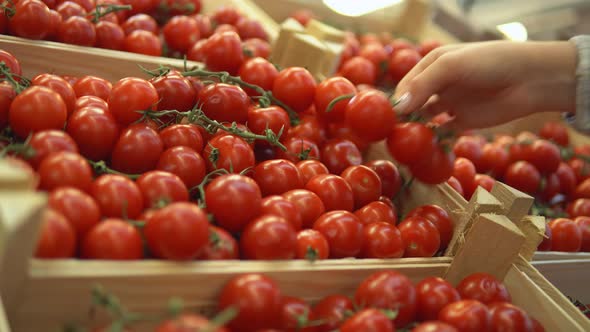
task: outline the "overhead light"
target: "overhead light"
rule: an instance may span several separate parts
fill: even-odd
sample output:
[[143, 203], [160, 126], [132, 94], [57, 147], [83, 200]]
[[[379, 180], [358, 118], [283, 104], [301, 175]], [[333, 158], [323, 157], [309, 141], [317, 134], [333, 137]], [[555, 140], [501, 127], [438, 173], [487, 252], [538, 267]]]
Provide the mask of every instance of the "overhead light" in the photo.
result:
[[518, 22], [513, 22], [504, 24], [497, 26], [497, 29], [509, 39], [513, 41], [526, 41], [528, 38], [528, 32], [526, 28], [522, 23]]
[[368, 1], [350, 0], [323, 0], [323, 3], [332, 10], [342, 15], [355, 17], [364, 15], [368, 13], [382, 9], [393, 5], [401, 2], [404, 0], [372, 0]]

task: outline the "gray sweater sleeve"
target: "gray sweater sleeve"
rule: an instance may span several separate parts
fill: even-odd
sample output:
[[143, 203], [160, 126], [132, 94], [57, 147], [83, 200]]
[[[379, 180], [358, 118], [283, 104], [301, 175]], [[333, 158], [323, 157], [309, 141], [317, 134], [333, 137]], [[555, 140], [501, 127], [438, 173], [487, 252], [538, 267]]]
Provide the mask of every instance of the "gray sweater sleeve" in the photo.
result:
[[578, 52], [578, 60], [576, 74], [577, 81], [576, 88], [576, 110], [575, 119], [573, 119], [573, 124], [575, 128], [584, 133], [590, 133], [590, 35], [575, 36], [570, 40], [576, 45]]

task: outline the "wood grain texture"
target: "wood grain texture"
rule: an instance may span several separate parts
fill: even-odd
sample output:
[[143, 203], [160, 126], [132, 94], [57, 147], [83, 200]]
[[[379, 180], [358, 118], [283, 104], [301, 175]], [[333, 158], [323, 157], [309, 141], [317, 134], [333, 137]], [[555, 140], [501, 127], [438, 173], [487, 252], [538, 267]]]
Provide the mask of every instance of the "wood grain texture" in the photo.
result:
[[534, 198], [529, 195], [515, 189], [498, 181], [496, 181], [490, 193], [502, 203], [502, 214], [515, 223], [517, 223], [528, 214], [534, 202]]
[[526, 216], [519, 221], [515, 223], [520, 230], [525, 234], [526, 240], [519, 254], [524, 258], [530, 261], [533, 257], [539, 244], [542, 242], [545, 236], [546, 219], [542, 216]]

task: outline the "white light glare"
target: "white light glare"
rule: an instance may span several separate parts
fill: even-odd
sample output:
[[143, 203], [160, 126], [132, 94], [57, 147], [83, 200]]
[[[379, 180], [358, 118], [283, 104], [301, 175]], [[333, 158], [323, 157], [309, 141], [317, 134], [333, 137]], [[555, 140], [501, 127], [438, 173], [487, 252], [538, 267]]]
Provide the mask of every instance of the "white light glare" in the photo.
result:
[[371, 0], [367, 1], [357, 0], [323, 0], [324, 4], [334, 11], [342, 15], [355, 17], [364, 15], [371, 12], [391, 6], [398, 3], [402, 2], [404, 0]]
[[496, 28], [502, 33], [509, 39], [513, 41], [526, 41], [528, 38], [528, 33], [526, 27], [522, 23], [518, 22], [513, 22], [504, 24], [496, 26], [498, 27]]

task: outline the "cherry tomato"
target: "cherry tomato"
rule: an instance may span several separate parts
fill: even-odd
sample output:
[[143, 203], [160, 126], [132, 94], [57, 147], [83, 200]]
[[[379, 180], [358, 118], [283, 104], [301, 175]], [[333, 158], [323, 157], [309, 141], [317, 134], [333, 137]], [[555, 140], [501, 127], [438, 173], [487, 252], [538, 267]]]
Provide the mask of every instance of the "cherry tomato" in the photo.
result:
[[437, 321], [430, 321], [428, 322], [424, 322], [419, 324], [410, 331], [413, 332], [458, 332], [460, 331], [453, 326], [443, 322]]
[[305, 328], [311, 321], [311, 307], [303, 300], [299, 298], [287, 296], [284, 296], [281, 303], [281, 321], [280, 326], [284, 332], [295, 332], [299, 331], [304, 332], [314, 332], [314, 327]]
[[318, 195], [311, 191], [303, 189], [297, 189], [286, 192], [282, 196], [295, 205], [300, 214], [301, 218], [302, 226], [304, 229], [313, 227], [314, 223], [318, 217], [326, 211], [325, 206], [321, 199]]
[[471, 160], [478, 170], [482, 168], [480, 164], [483, 152], [482, 153], [483, 145], [475, 137], [471, 136], [461, 136], [456, 142], [453, 148], [453, 151], [456, 157], [462, 157]]
[[162, 30], [166, 44], [172, 49], [184, 53], [189, 50], [195, 42], [199, 40], [200, 36], [199, 26], [196, 20], [189, 16], [179, 15], [173, 17], [163, 26]]
[[344, 170], [341, 175], [349, 184], [351, 186], [354, 196], [355, 208], [359, 208], [371, 202], [378, 200], [381, 195], [381, 181], [376, 172], [366, 166], [360, 165], [351, 166]]
[[171, 14], [174, 15], [188, 15], [201, 12], [202, 6], [202, 0], [166, 0], [162, 2], [168, 6]]
[[196, 14], [191, 16], [196, 20], [198, 24], [201, 37], [202, 38], [207, 38], [211, 36], [213, 32], [213, 24], [211, 19], [210, 16], [202, 14]]
[[286, 147], [287, 151], [279, 150], [277, 152], [277, 157], [279, 158], [288, 160], [293, 162], [297, 162], [310, 159], [316, 160], [320, 158], [320, 152], [317, 144], [309, 139], [305, 138], [293, 137], [286, 140], [283, 144]]
[[298, 21], [301, 25], [306, 26], [309, 22], [310, 20], [314, 19], [315, 15], [314, 14], [311, 10], [305, 9], [300, 9], [296, 10], [290, 14], [290, 17]]
[[320, 174], [309, 180], [304, 188], [315, 193], [322, 201], [325, 207], [326, 211], [340, 210], [353, 211], [354, 207], [354, 193], [350, 184], [343, 178], [339, 176], [331, 174]]
[[101, 21], [95, 24], [96, 36], [96, 46], [102, 48], [116, 50], [121, 50], [124, 48], [125, 34], [122, 28], [118, 24], [111, 22], [105, 21]]
[[158, 1], [144, 0], [121, 0], [122, 3], [126, 5], [131, 5], [132, 7], [133, 8], [129, 11], [132, 13], [144, 13], [149, 12], [154, 9], [156, 8], [159, 3]]
[[31, 84], [35, 86], [43, 86], [47, 87], [56, 92], [61, 96], [66, 105], [68, 112], [68, 114], [72, 114], [75, 108], [76, 96], [75, 92], [71, 85], [67, 81], [60, 77], [56, 75], [48, 74], [41, 74], [36, 76], [32, 79]]
[[327, 259], [329, 256], [329, 245], [327, 240], [324, 235], [320, 232], [316, 230], [312, 229], [305, 229], [297, 232], [296, 258], [300, 259], [304, 259], [312, 261], [319, 259]]
[[215, 33], [209, 38], [204, 46], [205, 62], [206, 66], [211, 70], [216, 71], [226, 71], [232, 74], [236, 74], [244, 61], [244, 57], [242, 49], [241, 40], [239, 36], [236, 32], [228, 31], [227, 32]]
[[351, 166], [360, 165], [362, 162], [362, 156], [360, 151], [356, 145], [349, 140], [341, 139], [334, 139], [327, 142], [322, 149], [321, 153], [323, 162], [330, 171], [332, 173], [337, 174], [341, 174], [347, 167]]
[[365, 224], [363, 232], [363, 244], [361, 252], [361, 256], [367, 258], [400, 258], [403, 256], [405, 247], [399, 230], [393, 225], [386, 222], [378, 221], [369, 224]]
[[331, 295], [326, 297], [325, 297], [316, 304], [313, 308], [311, 317], [313, 321], [319, 321], [323, 323], [315, 328], [317, 332], [327, 332], [332, 331], [338, 328], [346, 318], [347, 313], [353, 310], [353, 304], [349, 297], [341, 295]]
[[404, 38], [397, 38], [390, 43], [389, 46], [391, 49], [391, 54], [394, 54], [399, 51], [405, 49], [415, 50], [416, 48], [414, 44], [408, 40]]
[[467, 299], [476, 300], [486, 305], [495, 302], [510, 302], [511, 298], [505, 286], [496, 278], [494, 276], [487, 273], [473, 273], [462, 280], [456, 287], [462, 299]]
[[367, 331], [382, 332], [394, 332], [395, 328], [389, 318], [381, 310], [370, 308], [368, 309], [364, 309], [356, 313], [345, 321], [342, 324], [339, 329], [342, 332]]
[[399, 191], [401, 187], [402, 181], [399, 171], [396, 165], [392, 162], [388, 160], [372, 160], [364, 164], [377, 173], [381, 181], [382, 194], [390, 198], [395, 197]]
[[260, 216], [267, 215], [273, 215], [281, 217], [288, 221], [293, 227], [297, 232], [302, 228], [302, 224], [301, 215], [296, 205], [282, 196], [274, 195], [263, 197], [261, 204]]
[[136, 182], [144, 198], [144, 207], [149, 208], [158, 207], [162, 204], [168, 204], [172, 202], [184, 201], [188, 201], [189, 197], [188, 191], [185, 185], [179, 177], [169, 172], [154, 170], [145, 173], [138, 178]]
[[84, 238], [81, 249], [82, 253], [82, 257], [93, 259], [124, 260], [131, 260], [143, 258], [143, 244], [141, 236], [137, 229], [130, 224], [120, 219], [106, 219], [95, 225], [87, 234]]
[[386, 203], [379, 201], [374, 201], [362, 207], [354, 212], [355, 214], [363, 224], [368, 225], [375, 222], [385, 222], [394, 225], [397, 223], [397, 219], [394, 208]]
[[[0, 50], [0, 61], [4, 62], [4, 63], [8, 68], [12, 74], [19, 76], [22, 75], [22, 69], [20, 64], [18, 60], [14, 55], [4, 50]], [[4, 78], [4, 75], [0, 75], [0, 78]], [[15, 78], [18, 79], [18, 77]]]
[[453, 326], [462, 332], [479, 332], [490, 331], [491, 327], [491, 316], [489, 311], [485, 305], [475, 300], [463, 300], [451, 303], [444, 307], [440, 313], [438, 319]]
[[10, 31], [16, 36], [25, 38], [38, 40], [43, 39], [49, 34], [51, 25], [51, 14], [49, 8], [42, 1], [36, 0], [23, 0], [16, 3], [15, 12], [8, 22], [10, 27]]
[[60, 24], [58, 32], [58, 40], [64, 43], [83, 46], [94, 46], [96, 39], [96, 30], [94, 24], [84, 17], [74, 16], [66, 19]]
[[526, 193], [533, 194], [537, 192], [540, 188], [541, 181], [541, 177], [539, 171], [531, 164], [525, 161], [517, 161], [508, 167], [504, 176], [504, 180], [506, 184], [514, 188], [522, 191]]
[[590, 199], [583, 198], [581, 199], [577, 199], [568, 205], [567, 210], [568, 215], [572, 218], [574, 218], [580, 216], [590, 216]]
[[212, 19], [218, 24], [227, 24], [234, 25], [238, 22], [242, 15], [237, 8], [230, 6], [220, 6], [213, 12]]
[[117, 218], [128, 218], [132, 219], [138, 217], [143, 210], [143, 200], [141, 192], [134, 182], [123, 176], [119, 175], [106, 174], [95, 179], [90, 190], [91, 194], [98, 204], [103, 216]]
[[239, 259], [238, 244], [231, 234], [221, 228], [210, 225], [209, 228], [209, 240], [207, 244], [197, 256], [197, 259], [204, 260], [228, 260]]
[[102, 78], [97, 77], [93, 76], [84, 76], [76, 81], [73, 87], [77, 97], [79, 98], [83, 96], [95, 96], [100, 98], [105, 101], [108, 100], [110, 94], [112, 89], [112, 84], [108, 81]]
[[548, 174], [552, 173], [556, 171], [561, 161], [561, 156], [559, 148], [554, 144], [546, 140], [535, 140], [530, 147], [530, 154], [526, 160], [527, 161], [537, 168], [537, 170], [544, 174]]
[[39, 166], [38, 172], [40, 176], [40, 188], [46, 190], [50, 191], [58, 187], [66, 186], [70, 186], [86, 192], [90, 187], [92, 182], [92, 169], [85, 159], [76, 153], [65, 151], [58, 151], [50, 154], [43, 160]]
[[436, 320], [440, 312], [447, 304], [461, 300], [459, 293], [450, 283], [439, 277], [428, 277], [419, 282], [416, 286], [418, 318], [422, 321], [432, 320]]
[[97, 203], [91, 196], [75, 188], [69, 187], [61, 187], [52, 191], [48, 198], [48, 206], [52, 209], [62, 214], [72, 226], [76, 232], [77, 238], [82, 239], [91, 228], [99, 222], [101, 214]]
[[526, 312], [516, 306], [509, 303], [497, 302], [498, 303], [493, 303], [488, 306], [491, 315], [492, 329], [493, 332], [505, 331], [524, 332], [533, 331], [533, 323]]
[[581, 216], [576, 218], [575, 217], [574, 221], [579, 228], [581, 232], [582, 238], [582, 242], [581, 246], [580, 251], [586, 252], [590, 252], [590, 217], [588, 216]]
[[35, 257], [40, 258], [46, 258], [50, 259], [57, 258], [69, 258], [74, 256], [76, 247], [76, 233], [74, 228], [62, 214], [52, 209], [46, 209], [41, 216], [41, 227], [40, 234], [35, 253]]
[[533, 317], [530, 317], [533, 323], [533, 331], [536, 332], [545, 332], [545, 330], [543, 326], [542, 326], [540, 322]]
[[250, 178], [242, 175], [234, 174], [230, 174], [217, 177], [205, 188], [206, 201], [208, 212], [213, 214], [217, 223], [225, 229], [231, 232], [240, 232], [253, 219], [259, 214], [262, 199], [260, 189], [257, 183]]
[[408, 165], [413, 164], [423, 159], [432, 154], [435, 149], [434, 134], [431, 129], [420, 123], [414, 122], [404, 123], [395, 125], [390, 135], [387, 140], [387, 147], [392, 156], [399, 162]]
[[466, 199], [470, 199], [470, 197], [466, 197], [466, 196], [462, 187], [460, 183], [457, 179], [452, 176], [446, 182], [458, 193]]
[[166, 150], [161, 154], [157, 164], [157, 169], [169, 172], [178, 176], [184, 183], [188, 189], [190, 189], [200, 184], [204, 178], [206, 173], [206, 167], [205, 162], [201, 155], [189, 147], [183, 146], [176, 146]]
[[435, 205], [424, 205], [416, 208], [409, 212], [405, 217], [410, 217], [419, 216], [424, 218], [431, 222], [435, 226], [439, 232], [440, 238], [440, 248], [445, 249], [450, 241], [452, 237], [453, 233], [453, 223], [447, 211], [439, 206]]
[[79, 109], [69, 118], [66, 129], [68, 134], [75, 140], [80, 149], [80, 153], [85, 157], [95, 161], [107, 159], [110, 155], [119, 137], [119, 128], [115, 120], [108, 110], [91, 106]]
[[[266, 135], [266, 129], [270, 130], [277, 136], [282, 133], [282, 136], [290, 130], [290, 122], [288, 114], [285, 110], [278, 106], [271, 106], [266, 108], [250, 108], [248, 112], [248, 128], [254, 133], [260, 135]], [[264, 141], [257, 141], [260, 143], [267, 143]]]
[[427, 184], [438, 184], [447, 181], [452, 175], [453, 169], [453, 165], [455, 158], [454, 154], [445, 152], [445, 150], [442, 146], [438, 146], [427, 158], [409, 166], [410, 170], [416, 179]]
[[246, 93], [238, 86], [221, 83], [209, 85], [199, 92], [198, 101], [203, 104], [201, 107], [203, 111], [209, 118], [222, 122], [232, 122], [245, 123], [248, 119], [248, 115], [249, 99]]
[[298, 168], [301, 180], [303, 185], [306, 185], [310, 179], [317, 175], [322, 174], [330, 174], [327, 168], [324, 164], [319, 161], [315, 160], [304, 160], [297, 163], [296, 166]]
[[113, 149], [112, 156], [112, 166], [117, 170], [126, 173], [141, 173], [155, 169], [159, 159], [164, 149], [164, 145], [158, 133], [148, 125], [141, 123], [128, 126], [121, 134]]
[[12, 129], [19, 137], [26, 138], [29, 134], [46, 129], [62, 129], [65, 124], [67, 116], [67, 107], [61, 96], [56, 92], [46, 87], [40, 86], [32, 86], [22, 92], [15, 97], [10, 105], [9, 116], [9, 122]]
[[389, 61], [388, 68], [390, 74], [394, 80], [399, 81], [421, 60], [422, 56], [414, 49], [403, 49], [401, 50], [397, 50], [392, 56]]
[[239, 137], [231, 135], [216, 136], [208, 142], [203, 152], [203, 156], [206, 160], [207, 168], [211, 171], [217, 169], [224, 169], [231, 172], [238, 173], [254, 166], [255, 162], [255, 157], [252, 149], [245, 140]]
[[350, 100], [351, 99], [344, 99], [339, 101], [333, 105], [332, 109], [328, 113], [328, 107], [333, 100], [341, 96], [352, 95], [356, 94], [357, 90], [354, 84], [344, 77], [332, 77], [323, 81], [317, 85], [315, 95], [314, 102], [318, 115], [322, 118], [330, 121], [339, 122], [344, 121], [345, 109]]
[[475, 165], [469, 160], [463, 157], [459, 157], [454, 161], [453, 175], [460, 183], [467, 197], [471, 197], [476, 188], [475, 182], [476, 170]]
[[50, 154], [55, 152], [64, 151], [78, 153], [78, 148], [75, 142], [69, 135], [62, 131], [56, 130], [44, 130], [34, 133], [27, 144], [34, 150], [33, 157], [27, 160], [36, 168], [38, 168], [42, 160]]
[[326, 129], [323, 125], [315, 115], [304, 115], [300, 116], [300, 122], [295, 126], [288, 129], [287, 135], [282, 136], [285, 141], [294, 138], [301, 138], [308, 139], [316, 143], [321, 145], [326, 139]]
[[263, 196], [274, 195], [279, 195], [290, 190], [302, 188], [302, 185], [297, 167], [291, 162], [287, 160], [276, 159], [262, 162], [255, 167], [253, 177], [260, 187]]
[[186, 146], [200, 153], [203, 150], [204, 140], [198, 127], [188, 124], [177, 124], [164, 128], [159, 134], [166, 149], [178, 146]]
[[155, 332], [173, 332], [196, 331], [205, 331], [203, 330], [214, 332], [227, 332], [228, 330], [223, 327], [218, 327], [212, 322], [205, 317], [201, 315], [197, 314], [189, 314], [182, 314], [171, 319], [166, 320], [158, 325], [155, 330]]
[[218, 304], [219, 310], [226, 309], [233, 306], [238, 312], [237, 316], [227, 325], [232, 331], [241, 332], [255, 331], [259, 329], [275, 327], [280, 323], [282, 295], [277, 285], [272, 279], [260, 274], [244, 274], [232, 278], [222, 289]]
[[[256, 85], [267, 91], [272, 89], [275, 80], [278, 75], [278, 71], [274, 65], [264, 58], [257, 57], [245, 61], [240, 67], [238, 73], [241, 79], [248, 83]], [[256, 96], [261, 94], [250, 88], [243, 89], [251, 96]]]
[[373, 63], [380, 72], [384, 72], [387, 68], [388, 62], [388, 54], [385, 48], [378, 42], [371, 42], [362, 46], [359, 55], [360, 56], [367, 59]]
[[580, 228], [573, 220], [564, 218], [558, 218], [549, 222], [548, 226], [551, 228], [552, 237], [551, 244], [551, 248], [553, 251], [576, 252], [580, 251], [582, 243], [582, 232]]
[[162, 45], [160, 40], [158, 36], [151, 32], [143, 30], [135, 30], [126, 36], [124, 43], [124, 51], [135, 53], [153, 56], [162, 56]]
[[307, 69], [299, 67], [290, 67], [281, 71], [280, 71], [274, 82], [272, 91], [273, 95], [291, 108], [297, 112], [302, 112], [311, 106], [314, 101], [315, 94], [317, 83], [311, 74]]
[[140, 119], [142, 115], [136, 111], [147, 110], [152, 110], [155, 106], [159, 99], [158, 94], [154, 86], [149, 82], [139, 78], [126, 78], [117, 82], [113, 87], [108, 98], [109, 109], [113, 115], [121, 125], [128, 125]]
[[363, 84], [368, 84], [372, 85], [376, 82], [378, 74], [378, 67], [374, 63], [367, 59], [363, 57], [359, 56], [354, 56], [344, 62], [338, 73], [356, 85]]
[[374, 90], [369, 90], [360, 92], [346, 105], [345, 112], [346, 123], [351, 127], [351, 129], [361, 137], [372, 142], [384, 139], [390, 134], [396, 122], [396, 116], [394, 111], [386, 96], [382, 92]]
[[546, 225], [545, 230], [544, 236], [542, 241], [538, 246], [537, 251], [550, 251], [552, 246], [551, 244], [552, 240], [552, 236], [551, 227], [548, 225]]
[[562, 146], [569, 146], [569, 135], [568, 130], [566, 126], [559, 122], [547, 122], [542, 127], [539, 132], [539, 136], [548, 140], [550, 140]]
[[296, 247], [296, 232], [294, 227], [284, 218], [274, 215], [264, 215], [251, 221], [241, 234], [240, 241], [241, 251], [245, 259], [264, 260], [280, 260], [291, 259], [295, 257]]
[[348, 211], [337, 210], [324, 213], [315, 221], [313, 228], [323, 234], [329, 243], [330, 251], [330, 258], [356, 257], [362, 249], [363, 235], [363, 226], [356, 216]]
[[475, 179], [475, 183], [477, 187], [481, 187], [485, 189], [486, 191], [491, 192], [493, 187], [495, 184], [496, 180], [490, 176], [485, 174], [476, 174]]
[[362, 281], [355, 292], [354, 301], [357, 306], [368, 308], [373, 308], [389, 310], [398, 310], [398, 314], [393, 321], [396, 327], [402, 328], [414, 320], [417, 311], [416, 300], [416, 289], [410, 280], [404, 275], [395, 271], [390, 270], [388, 271], [382, 271], [374, 273]]
[[238, 33], [242, 40], [248, 40], [246, 39], [256, 38], [264, 40], [268, 40], [268, 36], [266, 32], [260, 22], [256, 20], [243, 17], [237, 21], [235, 26], [238, 32]]
[[169, 110], [175, 110], [183, 112], [186, 111], [191, 110], [195, 103], [196, 93], [192, 85], [189, 80], [179, 75], [168, 74], [168, 75], [151, 79], [150, 81], [155, 88], [160, 99], [157, 106], [158, 111]]
[[483, 146], [482, 151], [481, 157], [479, 161], [479, 167], [477, 170], [481, 173], [485, 173], [489, 172], [493, 175], [497, 177], [502, 176], [509, 164], [509, 156], [507, 151], [498, 144], [494, 144], [488, 143]]
[[159, 33], [158, 25], [155, 19], [150, 16], [146, 14], [140, 13], [141, 14], [136, 14], [129, 17], [125, 21], [121, 26], [127, 36], [136, 30], [143, 30], [157, 34]]
[[[4, 128], [8, 124], [9, 118], [9, 113], [10, 105], [15, 97], [16, 97], [16, 93], [11, 85], [7, 82], [0, 82], [0, 127]], [[0, 56], [2, 54], [0, 49]], [[1, 62], [5, 60], [0, 60]]]
[[560, 193], [562, 193], [568, 197], [572, 196], [575, 190], [576, 184], [576, 176], [573, 169], [565, 162], [561, 162], [557, 169], [555, 173], [557, 175], [560, 186]]
[[440, 248], [440, 233], [434, 224], [424, 217], [420, 216], [414, 216], [412, 217], [408, 217], [399, 224], [399, 229], [405, 246], [405, 257], [433, 257]]

